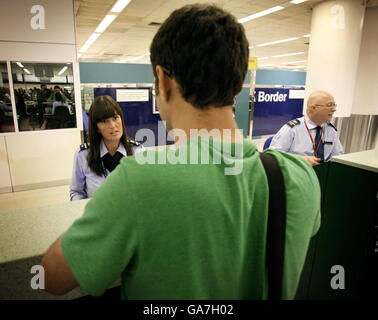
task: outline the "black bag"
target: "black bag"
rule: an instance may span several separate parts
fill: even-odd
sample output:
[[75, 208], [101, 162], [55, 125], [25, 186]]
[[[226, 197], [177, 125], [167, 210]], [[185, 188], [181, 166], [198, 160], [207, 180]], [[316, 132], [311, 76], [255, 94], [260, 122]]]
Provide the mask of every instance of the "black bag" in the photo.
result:
[[285, 247], [286, 217], [286, 196], [284, 182], [281, 170], [275, 157], [266, 153], [260, 153], [260, 158], [264, 167], [267, 176], [269, 189], [269, 200], [268, 219], [267, 234], [266, 257], [268, 272], [268, 300], [281, 300], [282, 294], [283, 274]]

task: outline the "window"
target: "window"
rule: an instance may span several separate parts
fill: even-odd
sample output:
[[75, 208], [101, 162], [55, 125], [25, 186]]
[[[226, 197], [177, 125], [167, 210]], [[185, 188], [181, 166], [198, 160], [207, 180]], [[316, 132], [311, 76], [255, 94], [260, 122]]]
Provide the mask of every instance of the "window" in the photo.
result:
[[11, 62], [11, 66], [13, 83], [17, 115], [19, 131], [42, 130], [66, 128], [76, 128], [76, 123], [74, 89], [72, 67], [71, 63], [44, 63], [22, 62]]
[[15, 128], [13, 118], [11, 99], [9, 85], [8, 75], [7, 70], [7, 66], [6, 62], [0, 61], [0, 132], [14, 132]]

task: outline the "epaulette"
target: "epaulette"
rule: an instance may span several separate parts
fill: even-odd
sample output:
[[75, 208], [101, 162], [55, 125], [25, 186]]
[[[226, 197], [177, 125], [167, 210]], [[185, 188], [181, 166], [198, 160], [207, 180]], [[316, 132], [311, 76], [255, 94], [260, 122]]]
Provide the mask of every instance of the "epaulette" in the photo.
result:
[[292, 128], [297, 125], [300, 124], [300, 120], [296, 119], [295, 119], [293, 120], [292, 120], [286, 123], [288, 125]]
[[130, 139], [128, 139], [128, 142], [131, 144], [138, 146], [140, 145], [140, 143], [134, 140]]
[[86, 143], [80, 145], [80, 150], [84, 150], [89, 149], [90, 145], [90, 144], [86, 142]]
[[335, 129], [335, 131], [337, 131], [337, 129], [332, 123], [328, 122], [326, 123]]

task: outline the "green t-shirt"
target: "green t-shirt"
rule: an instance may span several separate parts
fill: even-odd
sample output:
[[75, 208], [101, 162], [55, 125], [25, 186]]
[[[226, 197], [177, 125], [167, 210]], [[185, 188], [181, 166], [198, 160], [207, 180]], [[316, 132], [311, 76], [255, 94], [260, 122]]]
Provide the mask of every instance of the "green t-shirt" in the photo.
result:
[[[56, 100], [55, 96], [55, 92], [54, 92], [49, 96], [48, 100]], [[63, 102], [67, 100], [67, 97], [62, 93], [60, 93], [62, 98], [62, 100]]]
[[[156, 152], [148, 150], [139, 155], [149, 159], [149, 164], [141, 164], [136, 156], [123, 158], [120, 164], [96, 191], [86, 206], [84, 214], [62, 236], [61, 246], [65, 257], [78, 282], [84, 290], [95, 296], [103, 294], [110, 285], [122, 275], [122, 299], [267, 299], [267, 278], [265, 254], [268, 202], [268, 188], [266, 176], [256, 146], [246, 139], [243, 143], [225, 143], [206, 138], [192, 139], [174, 149], [170, 148]], [[310, 239], [318, 231], [320, 224], [320, 190], [317, 178], [312, 168], [303, 158], [273, 150], [267, 150], [279, 160], [285, 183], [287, 202], [287, 225], [283, 291], [282, 296], [285, 300], [294, 298], [305, 259]], [[180, 164], [171, 164], [175, 158], [181, 160]], [[240, 174], [225, 174], [227, 169]], [[210, 155], [206, 165], [206, 154]], [[200, 164], [193, 164], [195, 158]], [[164, 165], [164, 158], [168, 159]]]

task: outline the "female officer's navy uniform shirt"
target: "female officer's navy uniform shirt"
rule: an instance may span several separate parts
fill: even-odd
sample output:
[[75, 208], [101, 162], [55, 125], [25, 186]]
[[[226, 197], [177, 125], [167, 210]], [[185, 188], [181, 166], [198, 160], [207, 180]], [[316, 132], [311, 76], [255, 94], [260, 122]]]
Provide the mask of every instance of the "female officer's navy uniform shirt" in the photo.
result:
[[[75, 152], [74, 163], [72, 179], [70, 186], [70, 199], [71, 201], [83, 199], [90, 198], [92, 197], [94, 192], [100, 185], [105, 179], [108, 174], [110, 173], [108, 169], [104, 167], [106, 174], [101, 176], [99, 176], [90, 169], [87, 162], [88, 154], [90, 149], [80, 149]], [[130, 143], [134, 154], [145, 151], [143, 145], [138, 144], [131, 141]], [[102, 139], [100, 146], [100, 156], [101, 158], [108, 153], [108, 151]], [[116, 152], [121, 153], [125, 157], [127, 156], [127, 152], [122, 143], [121, 142]]]

